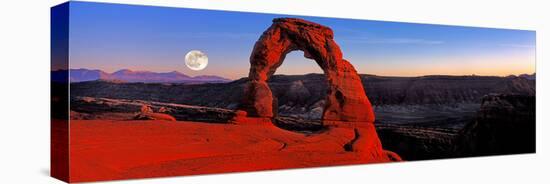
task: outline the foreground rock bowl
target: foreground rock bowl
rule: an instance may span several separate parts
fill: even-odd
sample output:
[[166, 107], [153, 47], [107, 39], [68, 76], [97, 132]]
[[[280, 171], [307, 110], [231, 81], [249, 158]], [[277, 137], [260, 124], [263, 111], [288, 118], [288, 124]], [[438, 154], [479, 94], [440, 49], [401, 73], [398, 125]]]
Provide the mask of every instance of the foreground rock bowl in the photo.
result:
[[128, 121], [112, 120], [72, 120], [70, 128], [71, 134], [70, 150], [71, 154], [71, 182], [169, 176], [266, 170], [355, 164], [378, 163], [395, 161], [386, 152], [378, 153], [382, 155], [368, 155], [363, 152], [357, 152], [346, 150], [344, 146], [356, 137], [353, 129], [338, 127], [333, 127], [328, 131], [314, 135], [292, 132], [273, 126], [246, 124], [216, 124], [200, 122], [180, 121], [135, 120]]

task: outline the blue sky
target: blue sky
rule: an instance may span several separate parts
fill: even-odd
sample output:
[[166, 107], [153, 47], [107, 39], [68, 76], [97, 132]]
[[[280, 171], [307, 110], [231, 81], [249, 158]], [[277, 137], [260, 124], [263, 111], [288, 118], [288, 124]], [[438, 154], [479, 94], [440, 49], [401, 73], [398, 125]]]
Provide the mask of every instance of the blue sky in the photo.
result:
[[[328, 18], [220, 11], [97, 3], [79, 2], [71, 2], [70, 13], [70, 68], [100, 69], [110, 73], [119, 69], [145, 70], [161, 72], [178, 71], [191, 75], [217, 75], [233, 79], [247, 76], [249, 68], [249, 57], [255, 42], [266, 28], [270, 27], [272, 18], [283, 17], [296, 17], [319, 23], [332, 28], [335, 34], [335, 40], [340, 46], [345, 58], [353, 64], [359, 73], [399, 76], [413, 76], [438, 74], [461, 75], [505, 75], [535, 72], [535, 31], [447, 26]], [[285, 61], [276, 73], [283, 74], [321, 73], [323, 71], [312, 61], [303, 57], [301, 51], [296, 51], [287, 55]], [[184, 55], [191, 50], [201, 50], [209, 56], [209, 66], [203, 71], [194, 71], [187, 69], [184, 63]]]

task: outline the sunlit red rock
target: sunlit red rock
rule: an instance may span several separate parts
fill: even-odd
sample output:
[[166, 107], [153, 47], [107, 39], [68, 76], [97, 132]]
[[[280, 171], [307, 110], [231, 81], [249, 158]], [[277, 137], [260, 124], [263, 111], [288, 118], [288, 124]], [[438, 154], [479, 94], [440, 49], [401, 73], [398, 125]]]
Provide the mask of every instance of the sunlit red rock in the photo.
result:
[[[146, 105], [143, 105], [141, 108], [141, 112], [134, 117], [134, 119], [139, 120], [159, 120], [172, 121], [176, 121], [176, 119], [172, 116], [171, 115], [159, 112], [155, 113], [151, 107]], [[165, 108], [163, 109], [161, 109], [162, 112], [166, 111]]]
[[341, 51], [339, 47], [333, 39], [333, 33], [330, 28], [311, 22], [300, 19], [288, 18], [273, 19], [273, 25], [267, 29], [256, 43], [252, 52], [250, 59], [251, 66], [249, 76], [250, 81], [245, 91], [245, 97], [243, 101], [243, 109], [247, 111], [249, 116], [262, 117], [273, 117], [273, 96], [266, 82], [269, 78], [284, 61], [286, 54], [295, 50], [302, 50], [304, 53], [304, 57], [315, 60], [323, 70], [327, 79], [328, 85], [327, 97], [322, 119], [326, 120], [368, 122], [374, 122], [374, 115], [369, 101], [366, 95], [359, 76], [354, 68], [348, 61], [344, 59]]
[[255, 44], [250, 59], [251, 66], [249, 76], [249, 82], [245, 88], [243, 103], [241, 107], [246, 113], [242, 112], [233, 119], [236, 122], [255, 122], [259, 118], [271, 118], [276, 116], [277, 105], [267, 81], [284, 61], [286, 54], [295, 50], [300, 50], [304, 51], [304, 57], [315, 60], [319, 66], [323, 69], [328, 85], [326, 100], [322, 117], [323, 123], [329, 128], [328, 133], [341, 137], [346, 137], [336, 130], [343, 129], [352, 134], [352, 139], [344, 142], [339, 146], [347, 151], [357, 152], [368, 160], [387, 161], [401, 160], [397, 154], [384, 151], [373, 124], [375, 118], [371, 104], [366, 95], [360, 78], [353, 66], [345, 59], [339, 47], [334, 40], [333, 31], [329, 28], [316, 23], [294, 18], [279, 18], [273, 20], [272, 26], [267, 29]]

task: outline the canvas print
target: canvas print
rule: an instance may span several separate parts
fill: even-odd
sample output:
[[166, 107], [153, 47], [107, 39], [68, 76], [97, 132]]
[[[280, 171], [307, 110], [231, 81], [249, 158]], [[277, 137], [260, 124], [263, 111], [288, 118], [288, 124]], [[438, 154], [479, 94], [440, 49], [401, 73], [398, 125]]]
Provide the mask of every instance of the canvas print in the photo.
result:
[[535, 104], [536, 84], [535, 31], [423, 24], [301, 16], [84, 2], [73, 1], [53, 7], [51, 13], [51, 88], [52, 176], [68, 182], [78, 182], [312, 167], [359, 164], [405, 162], [435, 159], [529, 153], [535, 153]]

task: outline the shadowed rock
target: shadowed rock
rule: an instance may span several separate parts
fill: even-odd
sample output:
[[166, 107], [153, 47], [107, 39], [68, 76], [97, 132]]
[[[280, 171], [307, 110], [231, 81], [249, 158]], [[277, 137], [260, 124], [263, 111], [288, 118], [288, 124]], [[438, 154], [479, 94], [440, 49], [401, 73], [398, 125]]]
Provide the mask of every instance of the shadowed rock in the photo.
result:
[[490, 94], [484, 97], [479, 111], [475, 120], [465, 126], [465, 127], [459, 134], [456, 152], [459, 156], [478, 156], [525, 153], [534, 153], [536, 150], [536, 121], [535, 117], [536, 109], [535, 105], [536, 101], [535, 96]]

